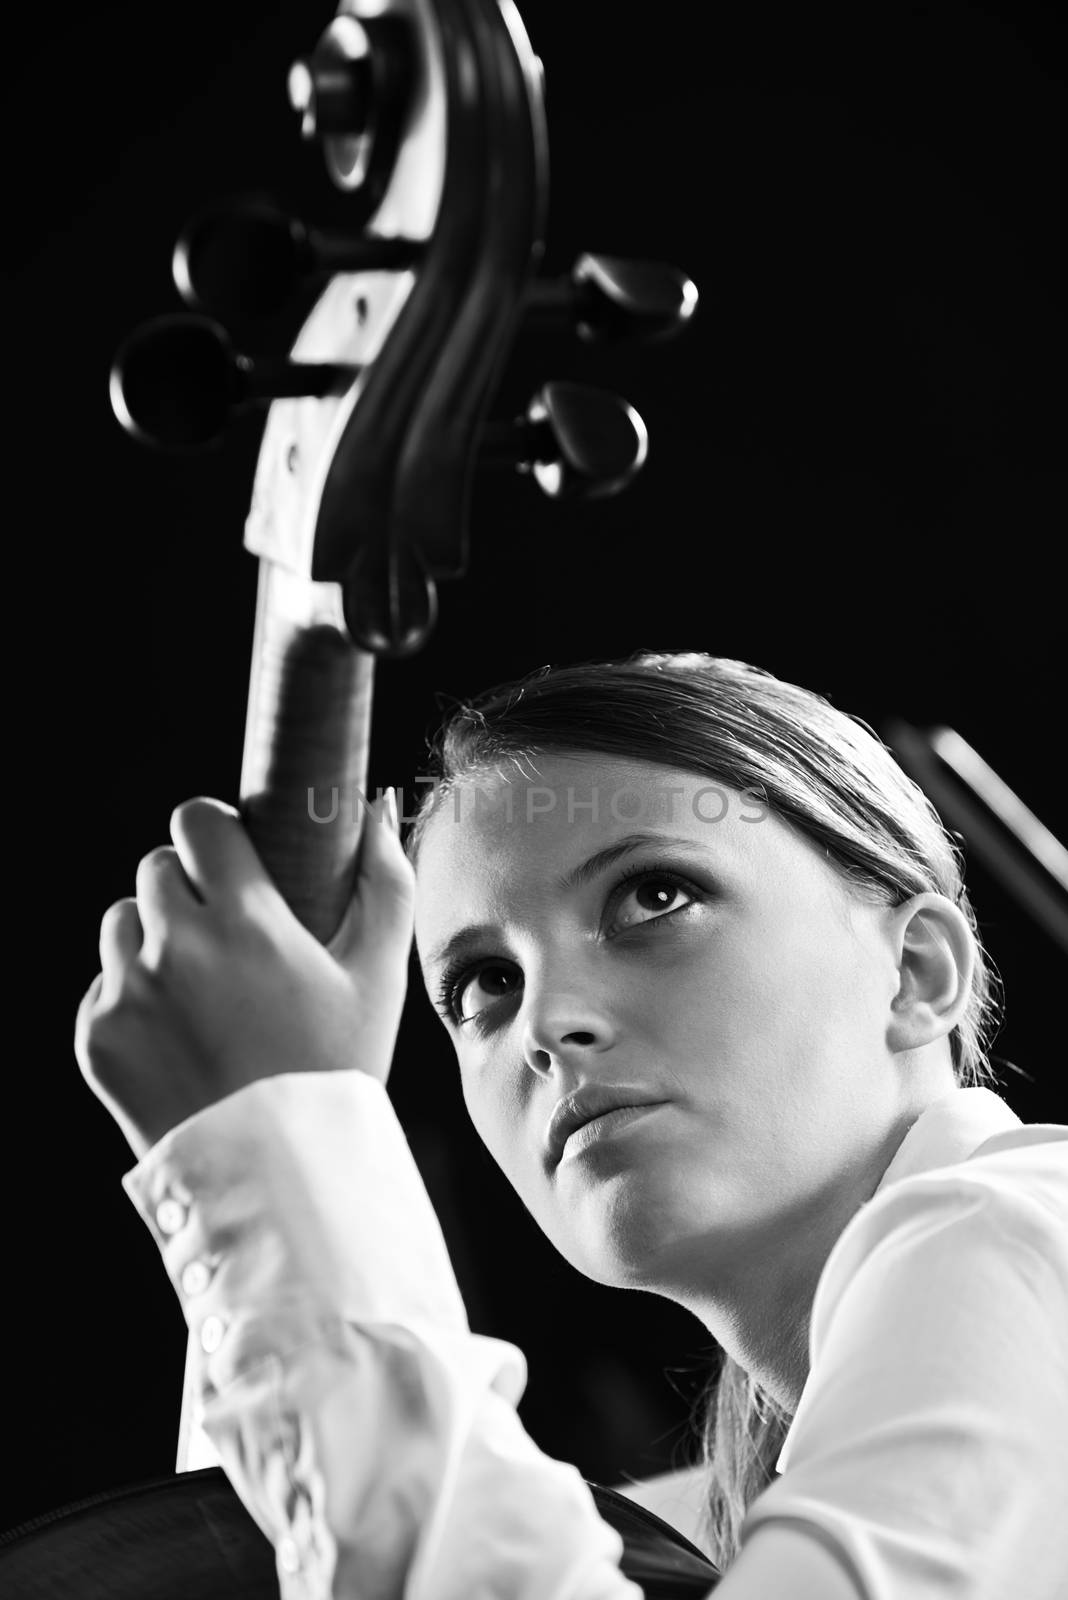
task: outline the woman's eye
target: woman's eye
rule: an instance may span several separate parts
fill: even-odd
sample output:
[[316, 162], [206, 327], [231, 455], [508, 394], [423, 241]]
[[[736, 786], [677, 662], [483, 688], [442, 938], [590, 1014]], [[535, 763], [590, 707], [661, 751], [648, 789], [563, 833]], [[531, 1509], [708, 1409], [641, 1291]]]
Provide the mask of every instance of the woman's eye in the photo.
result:
[[612, 926], [627, 928], [657, 919], [694, 902], [697, 897], [671, 877], [652, 873], [633, 885], [627, 887], [617, 900], [612, 919]]
[[521, 975], [515, 968], [499, 963], [490, 963], [478, 969], [461, 980], [453, 990], [451, 998], [457, 1020], [466, 1021], [500, 999], [508, 997], [516, 992], [521, 982]]
[[[702, 896], [669, 873], [647, 870], [633, 874], [618, 885], [611, 898], [610, 934], [667, 920], [671, 915], [699, 902]], [[471, 966], [454, 977], [447, 971], [441, 985], [440, 1010], [458, 1024], [472, 1021], [503, 1000], [514, 998], [522, 989], [523, 973], [512, 961], [485, 959], [481, 963]]]

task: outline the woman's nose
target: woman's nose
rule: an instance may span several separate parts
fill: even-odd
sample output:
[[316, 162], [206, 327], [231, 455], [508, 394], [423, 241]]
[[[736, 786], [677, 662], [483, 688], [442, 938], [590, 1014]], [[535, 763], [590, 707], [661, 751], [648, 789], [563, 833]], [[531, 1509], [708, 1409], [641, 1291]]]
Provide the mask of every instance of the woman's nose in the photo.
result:
[[528, 997], [528, 1011], [523, 1036], [524, 1056], [529, 1068], [540, 1075], [550, 1073], [555, 1066], [572, 1064], [590, 1054], [597, 1054], [609, 1048], [615, 1040], [615, 1029], [603, 1000], [589, 995], [580, 995], [571, 989], [550, 991]]

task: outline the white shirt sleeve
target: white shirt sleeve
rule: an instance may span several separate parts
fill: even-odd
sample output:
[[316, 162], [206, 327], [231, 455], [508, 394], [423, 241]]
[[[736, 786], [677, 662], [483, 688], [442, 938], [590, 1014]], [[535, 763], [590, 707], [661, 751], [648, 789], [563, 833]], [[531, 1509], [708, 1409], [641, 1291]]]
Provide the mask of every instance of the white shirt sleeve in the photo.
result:
[[157, 1241], [192, 1332], [193, 1372], [202, 1424], [242, 1502], [275, 1545], [282, 1600], [642, 1600], [618, 1567], [623, 1541], [601, 1518], [577, 1469], [544, 1456], [525, 1433], [514, 1409], [527, 1381], [524, 1357], [514, 1345], [470, 1333], [441, 1231], [384, 1088], [363, 1073], [290, 1074], [260, 1080], [172, 1130], [122, 1180]]
[[774, 1520], [802, 1526], [834, 1552], [864, 1600], [1065, 1600], [1068, 1588], [1068, 1145], [1064, 1140], [1002, 1150], [893, 1184], [862, 1208], [837, 1242], [821, 1276], [810, 1327], [811, 1371], [780, 1462], [781, 1476], [753, 1503], [742, 1530], [743, 1545], [758, 1527]]

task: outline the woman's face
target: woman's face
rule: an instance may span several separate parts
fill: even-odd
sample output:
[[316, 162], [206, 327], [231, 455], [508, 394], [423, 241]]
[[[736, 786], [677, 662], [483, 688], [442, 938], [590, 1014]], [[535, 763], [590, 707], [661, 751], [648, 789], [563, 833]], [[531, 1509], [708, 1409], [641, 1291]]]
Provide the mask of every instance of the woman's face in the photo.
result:
[[[846, 1190], [871, 1193], [894, 1147], [888, 1139], [902, 1108], [886, 1032], [899, 977], [885, 908], [860, 902], [817, 849], [752, 797], [648, 762], [547, 754], [530, 777], [472, 779], [439, 805], [426, 830], [417, 866], [417, 940], [428, 988], [434, 1001], [447, 978], [455, 1014], [445, 1017], [460, 1066], [464, 1097], [477, 1131], [541, 1228], [571, 1264], [598, 1281], [671, 1292], [757, 1251], [782, 1249], [784, 1223], [804, 1231]], [[645, 1109], [594, 1119], [568, 1137], [567, 1120], [549, 1135], [554, 1110], [575, 1094], [578, 1115], [587, 1119], [607, 1104]]]

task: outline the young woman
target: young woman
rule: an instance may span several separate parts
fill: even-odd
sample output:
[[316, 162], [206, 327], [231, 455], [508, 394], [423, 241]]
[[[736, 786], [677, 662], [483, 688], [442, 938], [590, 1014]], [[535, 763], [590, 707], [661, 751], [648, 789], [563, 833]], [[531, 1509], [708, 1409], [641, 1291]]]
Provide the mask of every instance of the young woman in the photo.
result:
[[869, 730], [816, 695], [741, 663], [697, 655], [651, 655], [543, 672], [457, 711], [437, 746], [438, 779], [402, 852], [394, 801], [375, 808], [350, 915], [328, 950], [303, 932], [268, 881], [234, 812], [197, 800], [174, 813], [172, 843], [141, 863], [136, 894], [104, 915], [99, 976], [78, 1015], [78, 1060], [140, 1159], [125, 1184], [160, 1244], [193, 1333], [196, 1414], [248, 1508], [276, 1544], [283, 1594], [607, 1600], [638, 1595], [618, 1569], [620, 1547], [575, 1471], [539, 1453], [514, 1415], [525, 1372], [516, 1347], [470, 1333], [435, 1221], [383, 1091], [403, 1002], [412, 917], [424, 979], [450, 1033], [473, 1125], [542, 1229], [577, 1270], [603, 1283], [657, 1292], [692, 1310], [725, 1351], [702, 1470], [633, 1492], [707, 1550], [723, 1573], [716, 1600], [1064, 1599], [1068, 1576], [1068, 1128], [1022, 1125], [991, 1085], [992, 981], [954, 847], [930, 805]]

